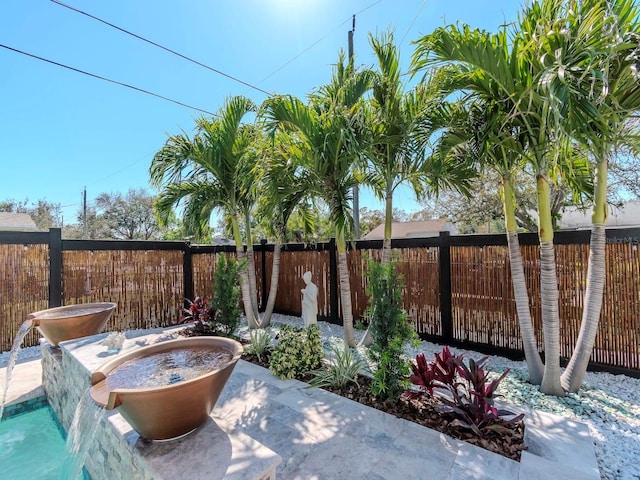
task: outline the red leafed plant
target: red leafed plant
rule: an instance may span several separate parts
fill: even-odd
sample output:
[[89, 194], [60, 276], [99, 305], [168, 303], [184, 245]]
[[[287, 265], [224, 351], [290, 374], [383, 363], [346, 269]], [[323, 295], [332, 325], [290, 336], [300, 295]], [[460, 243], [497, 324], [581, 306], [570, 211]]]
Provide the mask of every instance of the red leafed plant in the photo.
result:
[[439, 397], [443, 404], [441, 412], [455, 415], [452, 425], [468, 429], [481, 436], [490, 431], [500, 431], [506, 429], [508, 425], [515, 424], [521, 421], [524, 415], [519, 415], [508, 421], [500, 418], [504, 415], [513, 415], [510, 411], [497, 409], [493, 404], [493, 399], [497, 396], [495, 392], [499, 384], [508, 375], [509, 369], [498, 377], [488, 382], [484, 367], [487, 361], [487, 356], [477, 362], [472, 359], [466, 365], [462, 355], [455, 355], [451, 353], [448, 347], [444, 347], [441, 354], [436, 353], [433, 361], [427, 363], [424, 354], [417, 354], [416, 361], [412, 368], [411, 382], [419, 387], [423, 393], [432, 395], [435, 388], [445, 390], [450, 394]]
[[197, 296], [193, 301], [185, 298], [185, 302], [188, 304], [188, 308], [183, 308], [183, 312], [184, 314], [179, 323], [194, 323], [196, 331], [200, 329], [204, 331], [204, 325], [212, 321], [215, 317], [215, 309], [210, 307], [205, 299]]

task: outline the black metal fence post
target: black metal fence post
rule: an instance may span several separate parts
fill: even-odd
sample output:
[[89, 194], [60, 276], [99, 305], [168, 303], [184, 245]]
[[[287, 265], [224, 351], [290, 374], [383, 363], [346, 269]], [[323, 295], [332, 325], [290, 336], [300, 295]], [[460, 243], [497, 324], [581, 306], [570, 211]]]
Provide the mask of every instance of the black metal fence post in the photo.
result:
[[440, 307], [443, 341], [446, 343], [450, 342], [453, 338], [452, 311], [451, 276], [450, 238], [450, 232], [446, 231], [441, 231], [439, 237], [439, 271], [440, 293]]
[[336, 255], [337, 251], [335, 238], [331, 238], [329, 242], [329, 278], [330, 286], [329, 284], [330, 306], [329, 318], [331, 323], [338, 324], [342, 324], [342, 323], [338, 314], [339, 310], [338, 293], [338, 281], [337, 262]]
[[[185, 301], [185, 308], [187, 308], [186, 299], [194, 300], [194, 290], [193, 267], [191, 246], [189, 242], [185, 242], [183, 250], [183, 285]], [[207, 295], [203, 292], [199, 292], [205, 297]]]
[[62, 306], [62, 249], [61, 228], [49, 228], [49, 308]]

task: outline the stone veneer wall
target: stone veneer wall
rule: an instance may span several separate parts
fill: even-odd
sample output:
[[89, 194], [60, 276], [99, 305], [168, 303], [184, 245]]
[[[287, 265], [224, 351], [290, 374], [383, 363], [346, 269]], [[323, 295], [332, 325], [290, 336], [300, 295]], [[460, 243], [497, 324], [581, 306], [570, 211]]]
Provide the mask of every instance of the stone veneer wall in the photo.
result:
[[[195, 432], [174, 442], [158, 443], [143, 441], [118, 411], [114, 410], [103, 416], [85, 462], [85, 468], [94, 480], [121, 478], [129, 480], [152, 480], [173, 479], [182, 475], [191, 480], [214, 480], [218, 478], [233, 480], [275, 480], [275, 470], [281, 460], [278, 455], [242, 432], [234, 432], [220, 421], [207, 422]], [[45, 340], [41, 343], [43, 383], [50, 404], [64, 430], [68, 433], [77, 406], [90, 386], [90, 372], [104, 362], [103, 354], [105, 349], [101, 344], [106, 334], [74, 340], [53, 350]], [[168, 339], [162, 332], [141, 337], [141, 344]], [[125, 344], [125, 349], [136, 347], [129, 339]]]
[[[78, 362], [73, 360], [70, 355], [63, 355], [60, 349], [53, 349], [45, 342], [41, 345], [43, 369], [43, 386], [46, 392], [50, 405], [64, 429], [67, 433], [73, 421], [75, 410], [82, 397], [90, 386], [90, 373]], [[140, 459], [134, 452], [134, 442], [123, 440], [123, 436], [114, 423], [116, 412], [107, 412], [102, 421], [102, 426], [97, 429], [93, 444], [97, 447], [91, 450], [85, 462], [85, 467], [94, 480], [113, 478], [125, 478], [134, 480], [153, 479], [151, 473], [145, 472], [145, 468]], [[137, 435], [133, 432], [132, 436], [137, 440]]]

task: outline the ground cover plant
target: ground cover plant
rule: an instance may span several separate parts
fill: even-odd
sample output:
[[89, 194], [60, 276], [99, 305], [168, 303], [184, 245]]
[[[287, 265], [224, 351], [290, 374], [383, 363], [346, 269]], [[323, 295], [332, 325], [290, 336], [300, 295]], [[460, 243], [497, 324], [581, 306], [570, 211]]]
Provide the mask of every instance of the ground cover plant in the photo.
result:
[[[416, 388], [394, 399], [374, 394], [374, 381], [368, 369], [368, 365], [356, 350], [345, 345], [332, 346], [327, 364], [312, 371], [305, 370], [300, 360], [304, 355], [297, 356], [293, 348], [304, 343], [305, 329], [282, 325], [285, 335], [278, 334], [280, 343], [285, 338], [285, 343], [275, 363], [272, 358], [275, 353], [266, 348], [261, 355], [255, 353], [251, 343], [245, 349], [244, 359], [273, 371], [274, 364], [281, 378], [296, 378], [309, 383], [309, 387], [318, 387], [366, 405], [468, 442], [517, 461], [523, 449], [524, 429], [521, 415], [508, 420], [498, 417], [509, 413], [493, 406], [496, 390], [508, 372], [490, 380], [485, 370], [486, 358], [476, 362], [470, 359], [466, 365], [462, 356], [453, 356], [447, 348], [429, 363], [423, 355], [418, 355], [411, 369], [410, 379]], [[448, 391], [448, 387], [457, 389], [456, 399], [449, 404], [440, 396], [431, 394], [439, 388]], [[271, 336], [256, 333], [253, 341], [264, 345], [263, 339]], [[314, 335], [319, 329], [313, 325]], [[310, 356], [306, 353], [307, 362]], [[257, 349], [263, 348], [256, 344]]]
[[324, 355], [320, 335], [320, 329], [315, 325], [310, 325], [307, 329], [283, 325], [280, 329], [278, 336], [278, 343], [270, 357], [269, 368], [275, 375], [282, 379], [287, 379], [300, 378], [312, 370], [316, 369], [321, 366]]

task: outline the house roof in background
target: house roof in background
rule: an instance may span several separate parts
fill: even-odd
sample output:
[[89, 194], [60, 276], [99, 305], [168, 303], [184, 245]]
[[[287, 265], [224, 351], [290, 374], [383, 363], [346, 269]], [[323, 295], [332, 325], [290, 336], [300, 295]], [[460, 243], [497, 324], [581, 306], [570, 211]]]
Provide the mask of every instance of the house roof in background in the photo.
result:
[[28, 213], [4, 212], [0, 212], [0, 231], [37, 231], [38, 229], [35, 223]]
[[[453, 234], [457, 234], [457, 230], [452, 224], [447, 221], [442, 219], [436, 220], [417, 221], [407, 222], [392, 222], [392, 238], [416, 238], [428, 236], [433, 236], [437, 234], [441, 231], [449, 231]], [[384, 224], [381, 224], [369, 232], [363, 239], [368, 240], [384, 239]]]
[[[608, 217], [606, 223], [606, 227], [627, 227], [640, 225], [640, 202], [636, 201], [630, 201], [619, 207], [608, 205]], [[567, 207], [564, 211], [559, 224], [559, 229], [566, 229], [591, 228], [591, 209], [584, 210], [580, 210], [576, 207]]]

